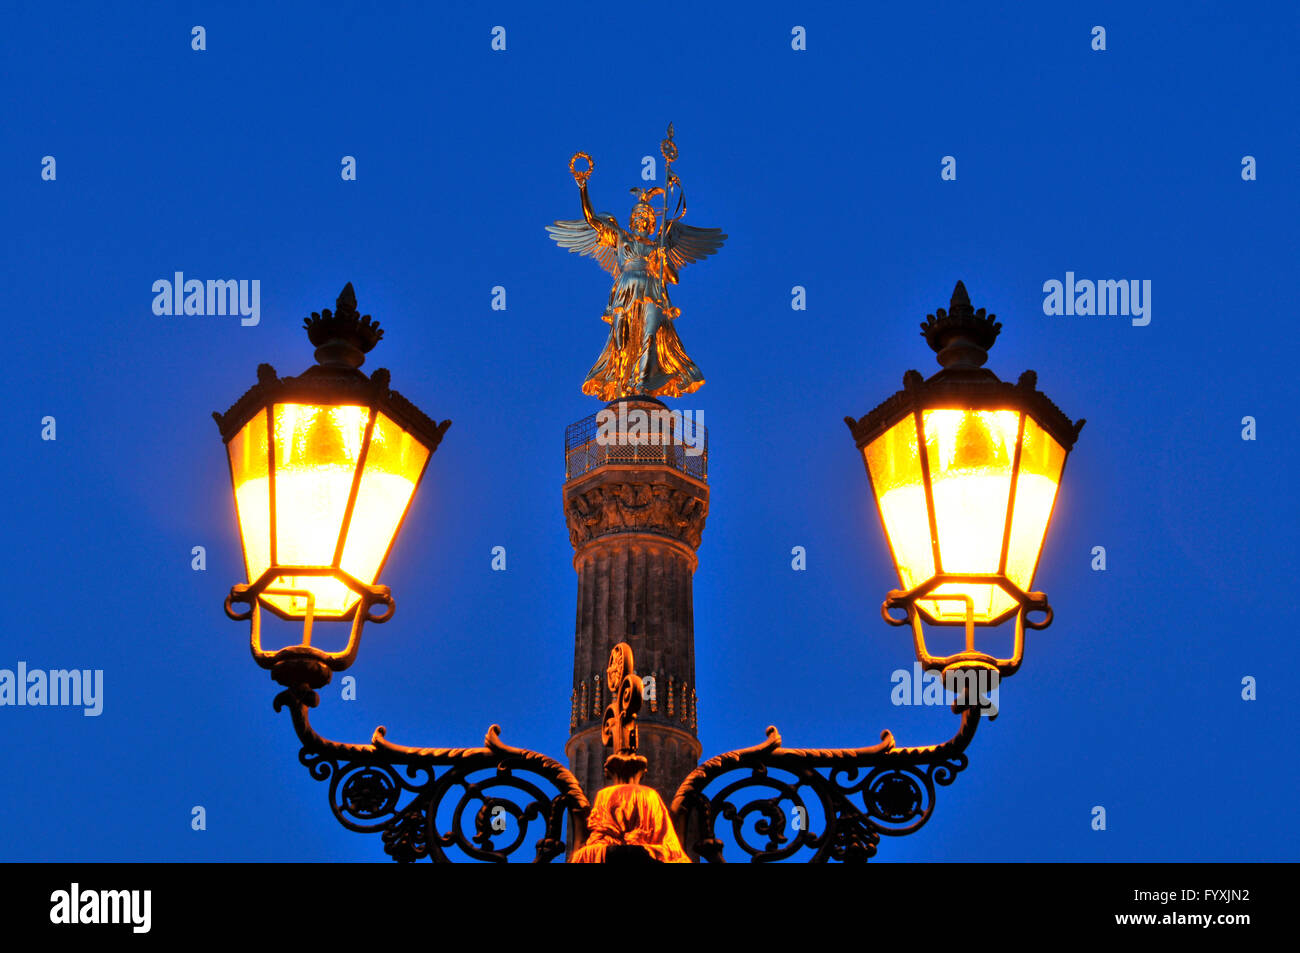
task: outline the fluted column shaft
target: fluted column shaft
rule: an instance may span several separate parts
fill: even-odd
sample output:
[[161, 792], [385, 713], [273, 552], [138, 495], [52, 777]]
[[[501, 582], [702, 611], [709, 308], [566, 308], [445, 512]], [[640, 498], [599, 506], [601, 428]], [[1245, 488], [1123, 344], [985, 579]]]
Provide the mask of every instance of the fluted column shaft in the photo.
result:
[[646, 682], [646, 695], [639, 717], [640, 752], [650, 763], [644, 783], [655, 788], [669, 804], [680, 782], [697, 765], [701, 751], [696, 735], [698, 698], [695, 681], [692, 579], [708, 507], [708, 485], [667, 464], [615, 461], [567, 481], [563, 489], [565, 511], [575, 555], [573, 563], [578, 576], [573, 687], [570, 702], [571, 737], [566, 747], [571, 769], [589, 794], [604, 786], [603, 763], [607, 754], [600, 737], [602, 713], [612, 699], [604, 676], [612, 647], [623, 640], [632, 646], [637, 674]]

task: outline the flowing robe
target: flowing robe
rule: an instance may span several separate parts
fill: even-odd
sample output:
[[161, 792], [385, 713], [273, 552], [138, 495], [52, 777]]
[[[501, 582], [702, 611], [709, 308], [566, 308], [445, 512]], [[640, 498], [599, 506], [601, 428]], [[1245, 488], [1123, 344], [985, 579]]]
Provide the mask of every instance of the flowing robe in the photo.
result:
[[680, 312], [669, 300], [658, 246], [620, 229], [618, 241], [619, 273], [613, 285], [603, 317], [611, 326], [606, 345], [584, 381], [583, 392], [607, 401], [623, 396], [636, 395], [677, 397], [697, 390], [705, 382], [702, 373], [686, 353], [673, 326], [673, 320]]
[[675, 832], [667, 807], [655, 789], [639, 784], [619, 784], [606, 786], [597, 792], [587, 821], [588, 835], [585, 844], [574, 852], [570, 863], [604, 863], [609, 847], [617, 845], [635, 845], [644, 848], [654, 860], [666, 863], [690, 863]]

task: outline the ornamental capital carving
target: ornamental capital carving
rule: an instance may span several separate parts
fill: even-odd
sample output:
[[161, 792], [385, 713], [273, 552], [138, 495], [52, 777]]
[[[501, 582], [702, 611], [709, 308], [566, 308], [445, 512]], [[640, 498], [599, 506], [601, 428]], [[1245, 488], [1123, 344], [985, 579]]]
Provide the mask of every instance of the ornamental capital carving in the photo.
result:
[[624, 533], [657, 535], [683, 543], [694, 550], [700, 545], [708, 508], [708, 486], [663, 469], [605, 468], [564, 486], [565, 513], [572, 545], [577, 549], [597, 538]]

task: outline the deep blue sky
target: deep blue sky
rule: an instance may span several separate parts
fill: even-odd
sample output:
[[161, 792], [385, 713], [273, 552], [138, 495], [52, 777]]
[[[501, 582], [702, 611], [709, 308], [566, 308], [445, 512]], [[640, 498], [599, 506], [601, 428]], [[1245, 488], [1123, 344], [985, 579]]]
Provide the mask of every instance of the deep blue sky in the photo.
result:
[[[210, 418], [251, 386], [259, 361], [295, 375], [312, 361], [300, 321], [348, 282], [388, 333], [366, 367], [390, 367], [394, 386], [452, 429], [433, 460], [384, 577], [399, 601], [393, 623], [367, 631], [353, 703], [327, 688], [316, 727], [339, 740], [365, 741], [379, 722], [398, 743], [473, 746], [498, 721], [508, 742], [561, 755], [567, 732], [576, 579], [560, 505], [563, 427], [600, 406], [578, 388], [604, 342], [607, 274], [549, 243], [543, 225], [579, 214], [566, 160], [578, 148], [595, 155], [594, 204], [626, 220], [629, 187], [673, 120], [694, 223], [730, 234], [722, 253], [682, 273], [678, 331], [708, 384], [678, 406], [702, 409], [710, 430], [712, 502], [695, 587], [700, 734], [706, 755], [758, 742], [774, 722], [792, 747], [870, 744], [886, 726], [906, 745], [944, 740], [955, 722], [946, 709], [893, 707], [889, 674], [912, 663], [910, 639], [877, 617], [882, 595], [896, 584], [860, 458], [843, 423], [895, 392], [906, 369], [936, 370], [916, 324], [947, 300], [956, 278], [1005, 325], [989, 366], [1012, 381], [1027, 367], [1068, 415], [1088, 419], [1065, 479], [1035, 586], [1050, 593], [1057, 622], [1030, 637], [1025, 663], [924, 832], [882, 845], [882, 860], [1296, 860], [1299, 825], [1287, 805], [1299, 779], [1288, 693], [1297, 516], [1294, 365], [1297, 31], [1294, 5], [1058, 4], [979, 10], [972, 4], [600, 6], [497, 4], [488, 13], [431, 5], [33, 6], [3, 16], [0, 176], [8, 388], [3, 567], [13, 612], [0, 637], [0, 667], [104, 669], [104, 712], [0, 707], [0, 858], [8, 860], [382, 860], [380, 839], [346, 833], [327, 812], [326, 790], [296, 762], [297, 740], [220, 600], [243, 573], [223, 447]], [[153, 315], [151, 284], [179, 269], [191, 277], [261, 279], [261, 322]], [[1152, 280], [1152, 321], [1042, 314], [1042, 283], [1065, 275]], [[190, 570], [191, 546], [207, 546], [207, 572]], [[490, 571], [492, 546], [507, 546], [508, 571]], [[340, 180], [341, 156], [357, 157], [358, 181]], [[208, 831], [190, 830], [191, 806], [207, 807]], [[1108, 571], [1089, 570], [1093, 546], [1107, 547]], [[1258, 158], [1258, 181], [1241, 181], [1242, 156]], [[790, 570], [792, 546], [807, 547], [808, 571]], [[207, 51], [190, 50], [192, 25], [207, 27]], [[807, 287], [808, 311], [790, 310], [793, 285]], [[492, 286], [507, 288], [508, 311], [489, 309]], [[957, 181], [940, 181], [942, 156], [957, 157]], [[1240, 700], [1242, 677], [1258, 678], [1258, 701]], [[808, 50], [790, 50], [793, 25], [807, 27]], [[496, 24], [507, 27], [507, 52], [488, 48]], [[1107, 808], [1108, 831], [1090, 829], [1092, 806]], [[1258, 440], [1241, 440], [1242, 416], [1258, 418]], [[43, 416], [57, 417], [57, 441], [39, 439]], [[41, 181], [43, 155], [57, 158], [57, 181]], [[1107, 28], [1107, 51], [1089, 49], [1096, 24]]]

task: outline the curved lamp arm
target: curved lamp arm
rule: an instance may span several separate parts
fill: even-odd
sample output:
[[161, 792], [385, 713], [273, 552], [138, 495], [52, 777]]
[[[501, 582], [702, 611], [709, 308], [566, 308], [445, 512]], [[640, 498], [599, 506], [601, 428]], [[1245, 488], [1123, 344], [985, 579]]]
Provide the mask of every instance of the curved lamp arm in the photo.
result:
[[[711, 862], [724, 862], [722, 841], [714, 833], [718, 818], [731, 822], [733, 838], [754, 863], [784, 860], [808, 850], [807, 862], [865, 862], [875, 855], [881, 835], [900, 836], [913, 833], [928, 821], [935, 806], [936, 786], [948, 786], [969, 763], [964, 752], [977, 730], [981, 712], [977, 704], [952, 706], [961, 721], [955, 736], [935, 746], [898, 747], [890, 730], [882, 731], [880, 744], [854, 749], [786, 749], [775, 726], [767, 728], [767, 740], [758, 745], [721, 754], [699, 765], [678, 788], [671, 807], [675, 824], [701, 857]], [[704, 790], [721, 778], [724, 783], [710, 796]], [[793, 778], [773, 775], [774, 770]]]
[[[504, 862], [525, 844], [535, 822], [540, 825], [533, 862], [545, 863], [566, 852], [564, 821], [572, 813], [577, 831], [591, 806], [572, 772], [541, 753], [504, 744], [497, 724], [490, 727], [480, 748], [413, 748], [389, 742], [383, 725], [376, 728], [369, 745], [342, 743], [323, 738], [311, 726], [308, 711], [320, 702], [316, 691], [287, 689], [275, 696], [274, 709], [288, 708], [301, 745], [299, 759], [315, 780], [329, 780], [329, 804], [337, 820], [350, 831], [381, 834], [385, 851], [397, 861], [414, 861], [427, 857], [436, 862], [452, 862], [445, 849], [453, 847], [474, 860]], [[439, 810], [448, 804], [451, 814]]]

